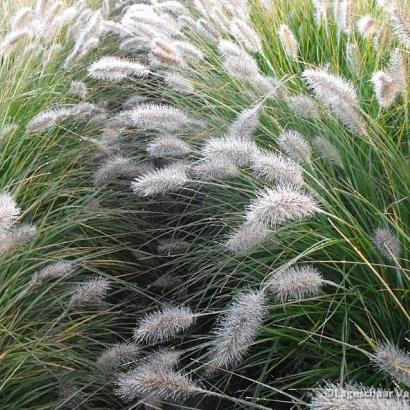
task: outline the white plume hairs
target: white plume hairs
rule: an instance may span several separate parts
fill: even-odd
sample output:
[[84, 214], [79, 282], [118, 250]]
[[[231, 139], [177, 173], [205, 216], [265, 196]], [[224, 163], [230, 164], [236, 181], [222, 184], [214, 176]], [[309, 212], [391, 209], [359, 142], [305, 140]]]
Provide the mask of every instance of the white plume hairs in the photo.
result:
[[260, 39], [256, 31], [247, 24], [242, 19], [238, 18], [233, 18], [230, 24], [230, 31], [237, 40], [242, 43], [247, 50], [254, 53], [262, 51], [262, 47]]
[[349, 42], [348, 42], [346, 46], [346, 61], [350, 69], [354, 74], [358, 75], [360, 74], [362, 58], [361, 53], [359, 48], [356, 44]]
[[257, 175], [263, 177], [269, 181], [281, 184], [286, 183], [294, 184], [296, 186], [303, 185], [303, 169], [296, 163], [287, 157], [269, 152], [264, 152], [262, 151], [253, 157], [251, 167]]
[[380, 27], [376, 20], [370, 15], [365, 15], [358, 20], [356, 24], [357, 28], [357, 30], [365, 39], [372, 38], [380, 29]]
[[121, 343], [118, 343], [105, 349], [97, 359], [96, 364], [99, 368], [105, 371], [116, 371], [123, 366], [135, 361], [139, 356], [141, 352], [141, 348], [136, 344], [125, 342]]
[[48, 265], [37, 272], [33, 274], [32, 278], [29, 283], [28, 286], [30, 289], [38, 286], [45, 282], [45, 281], [62, 278], [65, 278], [71, 275], [76, 269], [76, 265], [71, 261], [59, 261]]
[[258, 192], [257, 197], [248, 207], [245, 217], [246, 222], [250, 224], [265, 225], [274, 227], [285, 222], [296, 221], [307, 219], [319, 212], [319, 208], [313, 197], [299, 188], [291, 185], [280, 185], [275, 188], [267, 188]]
[[16, 201], [12, 195], [6, 192], [0, 192], [0, 230], [6, 230], [10, 228], [15, 222], [19, 216], [21, 212], [21, 210], [18, 206]]
[[100, 58], [100, 59], [92, 64], [88, 69], [89, 76], [95, 79], [114, 82], [118, 82], [124, 79], [132, 76], [137, 77], [143, 77], [147, 76], [149, 72], [147, 68], [141, 64], [136, 62], [123, 59], [116, 57], [108, 56]]
[[376, 71], [372, 76], [372, 81], [374, 88], [377, 100], [380, 107], [385, 109], [390, 107], [395, 101], [400, 92], [398, 84], [394, 78], [387, 73], [382, 71]]
[[93, 278], [79, 284], [70, 298], [67, 305], [67, 309], [72, 309], [87, 305], [90, 305], [98, 307], [104, 304], [104, 300], [107, 296], [111, 286], [110, 282], [104, 278]]
[[323, 284], [323, 278], [320, 272], [316, 269], [310, 266], [300, 266], [298, 267], [292, 267], [276, 274], [268, 281], [267, 285], [269, 289], [278, 301], [283, 302], [294, 300], [301, 300], [307, 297], [313, 296], [317, 296], [319, 293]]
[[410, 20], [407, 12], [400, 6], [397, 3], [393, 2], [393, 4], [386, 7], [394, 33], [395, 33], [404, 46], [408, 49], [410, 49]]
[[330, 5], [330, 4], [329, 0], [312, 0], [313, 5], [314, 7], [316, 24], [319, 25], [326, 24], [328, 20], [328, 12]]
[[401, 252], [401, 245], [399, 239], [390, 227], [380, 227], [375, 230], [373, 237], [373, 241], [381, 255], [391, 260], [399, 260]]
[[151, 369], [155, 371], [159, 371], [166, 370], [171, 371], [176, 369], [179, 363], [180, 359], [184, 352], [170, 348], [160, 348], [144, 357], [139, 364], [143, 367]]
[[202, 154], [205, 159], [209, 159], [226, 158], [236, 165], [241, 166], [247, 165], [250, 162], [253, 155], [257, 153], [257, 147], [255, 143], [247, 138], [239, 138], [230, 135], [222, 137], [208, 139], [204, 146], [202, 148]]
[[225, 243], [225, 246], [234, 254], [238, 256], [244, 255], [250, 252], [255, 248], [267, 242], [272, 235], [273, 231], [263, 226], [255, 225], [244, 224], [229, 234], [228, 239]]
[[346, 80], [331, 74], [324, 70], [314, 69], [308, 69], [303, 72], [302, 76], [308, 84], [313, 90], [318, 100], [324, 104], [328, 105], [336, 114], [343, 123], [353, 132], [362, 135], [366, 134], [367, 125], [361, 113], [355, 88], [351, 83]]
[[16, 48], [30, 38], [31, 32], [27, 29], [20, 29], [11, 32], [6, 36], [0, 44], [0, 56], [6, 57], [12, 53]]
[[171, 106], [148, 103], [142, 103], [132, 110], [125, 111], [117, 115], [114, 119], [118, 119], [129, 126], [135, 127], [141, 130], [177, 131], [190, 126], [192, 122], [186, 114], [180, 109]]
[[28, 25], [31, 21], [33, 18], [33, 9], [30, 7], [24, 7], [18, 10], [17, 10], [13, 17], [11, 21], [11, 27], [12, 31], [16, 31], [17, 30], [22, 29]]
[[290, 108], [299, 116], [303, 118], [312, 119], [320, 119], [320, 108], [318, 104], [314, 99], [309, 96], [305, 95], [296, 95], [288, 97], [287, 102]]
[[341, 157], [338, 149], [326, 138], [321, 136], [316, 136], [313, 141], [313, 144], [323, 159], [332, 163], [342, 168], [344, 167], [343, 161]]
[[294, 59], [298, 59], [299, 48], [297, 40], [294, 34], [291, 30], [288, 25], [282, 24], [279, 28], [278, 33], [279, 39], [286, 54], [289, 58]]
[[390, 398], [386, 397], [386, 390], [366, 387], [358, 384], [341, 386], [327, 381], [324, 386], [313, 391], [309, 409], [316, 410], [358, 410], [410, 410], [408, 399], [394, 395]]
[[161, 343], [171, 339], [180, 333], [186, 330], [195, 324], [196, 317], [189, 307], [183, 306], [176, 307], [165, 307], [158, 311], [148, 314], [142, 319], [140, 321], [134, 331], [134, 340], [152, 344]]
[[238, 116], [230, 126], [228, 130], [228, 135], [234, 137], [244, 139], [251, 139], [258, 126], [260, 113], [261, 113], [262, 105], [258, 103], [256, 106], [248, 108], [240, 112]]
[[88, 96], [88, 88], [85, 82], [81, 81], [72, 81], [71, 84], [70, 91], [71, 95], [84, 99]]
[[14, 252], [18, 248], [27, 244], [33, 240], [36, 236], [38, 231], [35, 225], [29, 224], [21, 224], [20, 226], [14, 227], [10, 230], [0, 230], [0, 257], [4, 257]]
[[148, 172], [137, 178], [131, 183], [131, 187], [135, 194], [142, 197], [161, 195], [171, 192], [175, 192], [180, 190], [192, 181], [188, 178], [186, 166], [178, 163], [166, 167]]
[[294, 130], [289, 130], [280, 134], [277, 142], [279, 146], [290, 158], [299, 163], [307, 163], [311, 162], [312, 153], [311, 148], [309, 144], [304, 137], [298, 132]]
[[195, 89], [191, 80], [179, 74], [175, 73], [168, 73], [165, 77], [165, 82], [167, 86], [168, 87], [173, 90], [181, 94], [186, 95], [191, 95], [195, 94]]
[[232, 160], [227, 157], [223, 156], [218, 156], [213, 158], [206, 158], [198, 162], [191, 167], [191, 171], [195, 177], [199, 179], [204, 181], [209, 180], [222, 180], [234, 177], [240, 175], [240, 170], [235, 164]]
[[408, 79], [409, 69], [408, 62], [405, 57], [403, 50], [396, 48], [392, 50], [390, 55], [389, 66], [389, 72], [390, 76], [394, 79], [397, 84], [400, 93], [405, 96], [408, 91]]
[[372, 355], [371, 359], [376, 365], [379, 370], [388, 374], [396, 380], [410, 387], [410, 354], [404, 350], [399, 348], [393, 344], [389, 343], [380, 343], [377, 347], [374, 354]]
[[263, 291], [247, 291], [236, 295], [226, 314], [220, 317], [215, 331], [215, 336], [212, 342], [212, 346], [208, 353], [210, 359], [208, 364], [211, 372], [219, 368], [224, 369], [228, 369], [237, 364], [243, 357], [246, 353], [250, 345], [254, 340], [261, 326], [266, 313], [265, 296]]
[[158, 158], [177, 158], [186, 157], [192, 150], [191, 146], [187, 143], [181, 138], [174, 135], [159, 135], [150, 142], [147, 147], [147, 152], [151, 157]]
[[353, 4], [352, 0], [334, 0], [334, 17], [340, 31], [346, 34], [350, 34], [352, 30], [353, 26]]

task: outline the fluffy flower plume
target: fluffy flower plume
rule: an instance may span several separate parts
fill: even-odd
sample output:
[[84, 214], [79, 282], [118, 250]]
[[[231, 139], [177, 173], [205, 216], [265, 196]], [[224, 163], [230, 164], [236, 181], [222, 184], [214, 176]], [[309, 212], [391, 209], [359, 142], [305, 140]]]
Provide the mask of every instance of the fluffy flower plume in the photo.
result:
[[303, 76], [309, 85], [313, 90], [318, 100], [329, 106], [346, 126], [355, 133], [362, 134], [366, 134], [366, 124], [364, 119], [361, 115], [355, 88], [350, 82], [334, 75], [330, 74], [326, 70], [312, 69], [308, 69], [303, 72]]
[[22, 29], [27, 26], [32, 19], [33, 17], [33, 12], [32, 8], [28, 7], [24, 7], [24, 8], [19, 9], [14, 15], [11, 21], [11, 27], [13, 31], [17, 30]]
[[146, 356], [141, 362], [141, 366], [148, 369], [148, 368], [154, 371], [171, 371], [176, 369], [183, 352], [177, 350], [166, 348], [161, 348]]
[[258, 175], [263, 177], [270, 181], [280, 183], [290, 183], [296, 185], [303, 185], [303, 172], [301, 167], [293, 161], [283, 156], [268, 152], [261, 152], [253, 157], [253, 161], [251, 165], [252, 168]]
[[146, 67], [139, 63], [109, 56], [107, 57], [103, 57], [99, 60], [95, 62], [88, 68], [88, 72], [91, 77], [98, 80], [102, 80], [114, 82], [118, 82], [126, 78], [133, 76], [138, 77], [145, 77], [149, 72]]
[[337, 24], [339, 28], [343, 33], [350, 34], [352, 30], [353, 22], [353, 5], [352, 0], [334, 0], [334, 17]]
[[246, 353], [250, 345], [254, 340], [266, 314], [265, 296], [262, 291], [251, 291], [241, 293], [235, 297], [225, 316], [219, 318], [212, 347], [209, 352], [210, 362], [209, 364], [211, 368], [220, 368], [227, 369], [238, 363]]
[[176, 164], [157, 170], [151, 171], [141, 176], [131, 183], [132, 190], [139, 196], [144, 197], [178, 191], [188, 184], [190, 180], [187, 175], [185, 166], [180, 164]]
[[71, 275], [75, 270], [76, 266], [73, 262], [69, 261], [61, 261], [50, 264], [39, 271], [34, 274], [28, 286], [30, 288], [32, 288], [40, 285], [46, 281], [51, 279], [52, 280], [54, 279], [65, 278]]
[[186, 251], [192, 247], [192, 243], [189, 242], [181, 239], [176, 239], [173, 238], [169, 239], [163, 239], [158, 241], [157, 252], [161, 254], [168, 254], [168, 255], [181, 253]]
[[328, 15], [327, 17], [329, 6], [330, 6], [329, 1], [330, 0], [312, 0], [314, 8], [315, 14], [315, 19], [317, 24], [319, 25], [327, 23]]
[[170, 400], [179, 401], [184, 400], [192, 396], [203, 392], [203, 390], [196, 386], [187, 376], [182, 373], [164, 370], [156, 371], [146, 367], [139, 369], [132, 370], [120, 376], [117, 382], [116, 395], [120, 397], [124, 402], [130, 402], [138, 398], [152, 398], [162, 400]]
[[111, 286], [109, 282], [103, 278], [94, 278], [79, 284], [72, 295], [68, 303], [67, 307], [70, 309], [78, 307], [85, 305], [91, 305], [98, 306], [103, 304], [106, 297]]
[[351, 71], [357, 75], [359, 75], [361, 67], [361, 55], [359, 47], [355, 44], [350, 42], [348, 42], [346, 46], [346, 60], [349, 67]]
[[309, 296], [314, 296], [318, 295], [323, 284], [323, 279], [321, 273], [313, 267], [307, 266], [296, 267], [290, 268], [277, 274], [270, 279], [268, 283], [269, 288], [277, 300], [284, 302], [291, 300], [301, 300]]
[[14, 228], [9, 231], [0, 231], [0, 256], [4, 256], [9, 254], [13, 252], [18, 248], [27, 244], [33, 240], [37, 234], [37, 229], [34, 225], [30, 224], [22, 224], [19, 226]]
[[195, 321], [195, 316], [189, 307], [182, 306], [177, 307], [165, 307], [159, 311], [148, 314], [139, 323], [134, 332], [134, 339], [137, 341], [141, 341], [153, 344], [157, 343], [161, 343], [170, 339], [194, 325]]
[[257, 151], [257, 147], [255, 143], [247, 138], [238, 138], [229, 135], [224, 137], [214, 138], [210, 138], [206, 143], [202, 149], [202, 153], [206, 160], [207, 159], [226, 158], [236, 165], [241, 166], [248, 164], [253, 156]]
[[377, 229], [374, 233], [374, 237], [373, 239], [376, 246], [380, 253], [385, 257], [392, 260], [397, 260], [400, 258], [401, 250], [401, 245], [399, 240], [395, 233], [389, 228], [382, 227]]
[[16, 201], [10, 194], [6, 192], [2, 192], [0, 195], [0, 230], [6, 230], [10, 228], [14, 223], [20, 214], [21, 210], [17, 205]]
[[177, 158], [184, 157], [192, 151], [190, 145], [177, 136], [171, 135], [163, 135], [155, 137], [148, 145], [147, 148], [147, 153], [151, 156], [157, 158]]
[[373, 74], [372, 79], [373, 84], [377, 100], [381, 108], [389, 108], [393, 104], [397, 97], [399, 93], [399, 87], [397, 83], [394, 78], [387, 73], [382, 71], [378, 71]]
[[88, 88], [86, 84], [82, 81], [73, 81], [71, 84], [70, 93], [74, 96], [78, 97], [82, 99], [86, 98], [88, 94]]
[[283, 24], [282, 24], [279, 29], [278, 31], [279, 39], [285, 52], [287, 56], [293, 59], [297, 59], [298, 57], [299, 48], [297, 40], [295, 36], [291, 30], [287, 25]]
[[377, 33], [380, 28], [378, 24], [375, 19], [371, 16], [367, 15], [362, 17], [357, 21], [357, 29], [360, 34], [365, 38], [371, 38]]
[[344, 387], [331, 383], [326, 383], [324, 387], [319, 389], [314, 390], [309, 408], [313, 410], [365, 410], [410, 410], [410, 405], [406, 399], [398, 397], [386, 398], [386, 391], [381, 389], [370, 388], [359, 385], [347, 385]]
[[170, 106], [147, 103], [139, 105], [132, 110], [126, 111], [119, 114], [119, 119], [122, 119], [124, 123], [142, 130], [154, 130], [175, 131], [183, 128], [189, 126], [191, 122], [187, 115], [180, 109]]
[[250, 224], [260, 224], [274, 226], [289, 221], [298, 221], [312, 217], [319, 209], [314, 199], [306, 193], [292, 186], [283, 185], [273, 189], [269, 188], [259, 192], [258, 196], [249, 206], [246, 215], [246, 221]]
[[104, 370], [109, 371], [115, 371], [119, 369], [123, 366], [128, 364], [136, 360], [140, 353], [140, 348], [138, 345], [131, 343], [118, 343], [106, 349], [98, 358], [96, 363], [98, 367]]
[[239, 80], [252, 82], [253, 79], [260, 77], [259, 69], [257, 64], [255, 60], [243, 49], [234, 43], [230, 41], [222, 40], [219, 45], [219, 50], [223, 57], [224, 65], [225, 70], [230, 74], [235, 77]]
[[266, 242], [272, 234], [272, 231], [263, 226], [245, 224], [239, 228], [229, 235], [228, 239], [224, 245], [233, 253], [239, 256], [246, 254], [251, 251], [258, 246]]
[[338, 149], [327, 139], [324, 137], [318, 136], [312, 141], [317, 150], [320, 154], [323, 159], [328, 161], [342, 168], [344, 167], [343, 162]]
[[194, 176], [201, 180], [222, 180], [234, 177], [240, 174], [240, 170], [231, 159], [223, 156], [220, 156], [215, 158], [207, 158], [195, 164], [192, 168], [192, 172]]
[[397, 4], [392, 3], [394, 4], [386, 8], [387, 9], [390, 19], [391, 24], [396, 35], [406, 48], [410, 49], [410, 20], [407, 11]]
[[55, 109], [47, 111], [42, 112], [38, 114], [29, 122], [27, 126], [27, 130], [32, 133], [35, 132], [39, 132], [56, 126], [69, 117], [70, 111], [66, 108], [58, 108], [60, 109]]
[[375, 353], [372, 356], [372, 360], [377, 366], [379, 370], [388, 374], [398, 381], [410, 387], [410, 354], [394, 345], [389, 343], [381, 343], [376, 349]]
[[195, 90], [193, 85], [191, 81], [187, 78], [186, 78], [179, 74], [174, 73], [170, 73], [166, 75], [165, 80], [166, 85], [171, 89], [181, 94], [186, 95], [191, 95], [195, 93]]
[[258, 52], [262, 50], [261, 42], [258, 35], [255, 30], [243, 21], [243, 19], [238, 18], [234, 18], [231, 22], [230, 26], [230, 30], [234, 37], [242, 43], [249, 52]]
[[405, 55], [403, 51], [397, 48], [393, 49], [390, 55], [390, 62], [389, 73], [396, 82], [398, 86], [399, 91], [404, 95], [406, 95], [408, 87], [408, 83], [407, 83], [409, 75], [409, 71], [408, 62], [406, 62]]
[[291, 158], [295, 161], [301, 163], [306, 162], [310, 162], [312, 154], [311, 149], [309, 144], [306, 140], [299, 132], [292, 130], [286, 131], [281, 134], [278, 139], [278, 144], [281, 149]]
[[320, 119], [320, 111], [318, 103], [312, 98], [306, 95], [296, 95], [288, 97], [288, 104], [291, 109], [299, 116], [303, 118], [312, 119]]
[[229, 128], [228, 133], [229, 136], [245, 139], [251, 139], [253, 134], [257, 128], [259, 120], [261, 109], [261, 105], [259, 104], [254, 107], [247, 108], [240, 113], [232, 124]]

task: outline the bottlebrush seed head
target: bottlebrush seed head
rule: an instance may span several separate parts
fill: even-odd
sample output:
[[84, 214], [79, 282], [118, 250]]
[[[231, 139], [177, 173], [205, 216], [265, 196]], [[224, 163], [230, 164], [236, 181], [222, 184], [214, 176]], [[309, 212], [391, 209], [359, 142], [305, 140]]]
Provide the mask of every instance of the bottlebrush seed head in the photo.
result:
[[195, 316], [189, 307], [180, 306], [178, 307], [165, 307], [158, 311], [146, 315], [138, 324], [134, 331], [134, 338], [136, 341], [140, 341], [152, 344], [161, 343], [171, 339], [195, 324]]
[[10, 54], [21, 44], [26, 40], [30, 38], [31, 34], [30, 30], [26, 29], [20, 29], [11, 32], [6, 36], [0, 44], [0, 55], [7, 57]]
[[204, 391], [195, 385], [187, 376], [179, 372], [167, 371], [156, 371], [145, 367], [135, 369], [123, 374], [118, 378], [115, 393], [125, 402], [130, 402], [138, 398], [151, 398], [163, 400], [183, 401], [194, 395], [202, 393]]
[[24, 7], [24, 8], [19, 9], [14, 15], [12, 19], [11, 24], [12, 31], [14, 31], [22, 29], [28, 25], [31, 21], [33, 18], [33, 12], [32, 8], [28, 7]]
[[49, 128], [55, 127], [70, 116], [70, 112], [68, 108], [60, 108], [42, 112], [36, 115], [27, 125], [27, 129], [30, 133], [43, 131]]
[[401, 250], [401, 246], [399, 238], [396, 235], [390, 228], [386, 227], [379, 227], [374, 233], [373, 241], [380, 253], [385, 257], [392, 260], [397, 260], [400, 258]]
[[87, 86], [84, 82], [80, 81], [72, 81], [70, 91], [70, 93], [74, 96], [78, 97], [82, 99], [86, 98], [88, 94], [88, 90]]
[[298, 164], [286, 157], [269, 152], [260, 152], [254, 156], [252, 162], [251, 167], [257, 175], [263, 177], [272, 182], [281, 183], [288, 183], [296, 185], [303, 185], [303, 169]]
[[8, 231], [0, 231], [0, 256], [4, 256], [14, 252], [17, 248], [25, 245], [32, 241], [36, 236], [38, 231], [35, 225], [29, 224], [22, 224]]
[[233, 36], [241, 43], [242, 43], [247, 50], [252, 53], [256, 53], [261, 51], [262, 47], [260, 39], [256, 31], [247, 24], [243, 19], [237, 18], [233, 18], [230, 24], [230, 31]]
[[227, 241], [226, 240], [225, 246], [233, 253], [238, 256], [244, 255], [248, 253], [258, 246], [266, 242], [272, 234], [272, 231], [263, 226], [245, 224], [240, 227], [230, 234]]
[[98, 306], [103, 304], [104, 300], [107, 296], [108, 292], [111, 287], [110, 282], [103, 278], [93, 278], [82, 283], [78, 285], [76, 289], [72, 295], [68, 303], [67, 307], [70, 309], [79, 307], [83, 305], [91, 305]]
[[282, 24], [278, 31], [279, 39], [286, 54], [289, 58], [294, 59], [298, 58], [299, 49], [298, 42], [295, 36], [291, 30], [286, 24]]
[[306, 95], [296, 95], [294, 96], [290, 96], [287, 101], [289, 106], [295, 113], [297, 115], [303, 118], [312, 119], [320, 119], [320, 109], [318, 103], [312, 98]]
[[132, 76], [137, 77], [145, 77], [149, 72], [147, 68], [139, 63], [115, 57], [103, 57], [99, 60], [93, 63], [88, 69], [88, 74], [94, 79], [114, 82], [118, 82], [124, 79]]
[[281, 149], [291, 158], [295, 161], [300, 163], [307, 162], [307, 163], [311, 162], [311, 158], [312, 154], [311, 149], [309, 144], [303, 136], [299, 132], [292, 130], [283, 132], [278, 139], [278, 144]]
[[98, 358], [96, 363], [98, 367], [106, 371], [117, 371], [123, 366], [135, 361], [140, 354], [140, 348], [138, 345], [131, 343], [118, 343], [106, 349]]
[[377, 100], [381, 108], [389, 108], [393, 104], [400, 92], [398, 84], [393, 77], [386, 73], [382, 71], [376, 71], [372, 77], [372, 81], [374, 88]]
[[141, 367], [155, 371], [172, 371], [176, 369], [183, 353], [184, 352], [168, 348], [161, 348], [143, 358], [141, 362]]
[[170, 73], [166, 75], [165, 80], [167, 87], [181, 94], [186, 95], [191, 95], [195, 94], [195, 89], [193, 85], [192, 81], [186, 78], [181, 75], [174, 73]]
[[323, 284], [323, 278], [320, 272], [314, 268], [309, 266], [302, 266], [290, 268], [275, 275], [269, 280], [268, 285], [270, 290], [277, 300], [284, 302], [291, 300], [302, 300], [307, 297], [318, 295]]
[[160, 169], [151, 171], [135, 179], [135, 181], [131, 183], [131, 187], [135, 194], [142, 197], [165, 194], [170, 192], [174, 192], [179, 190], [186, 186], [190, 181], [187, 175], [185, 166], [180, 164], [176, 164]]
[[75, 270], [76, 266], [73, 262], [69, 261], [61, 261], [50, 264], [39, 271], [34, 274], [29, 284], [29, 287], [33, 287], [38, 286], [48, 280], [53, 279], [65, 278], [71, 275]]
[[148, 144], [147, 149], [147, 153], [151, 156], [155, 158], [179, 158], [187, 156], [192, 150], [189, 144], [184, 141], [180, 138], [176, 136], [172, 135], [161, 135], [156, 137]]
[[329, 0], [312, 0], [315, 12], [315, 19], [317, 24], [320, 25], [327, 22], [328, 18], [327, 14], [330, 6], [330, 4]]
[[219, 156], [215, 158], [207, 158], [195, 164], [192, 168], [192, 172], [197, 179], [204, 180], [222, 180], [234, 177], [240, 175], [240, 170], [234, 163], [231, 159], [223, 156]]
[[399, 397], [386, 398], [386, 391], [381, 389], [377, 389], [373, 387], [369, 388], [361, 385], [347, 385], [344, 387], [328, 382], [321, 388], [315, 389], [308, 409], [317, 410], [370, 410], [410, 410], [408, 399]]
[[0, 195], [0, 230], [5, 230], [9, 229], [13, 225], [20, 214], [21, 210], [17, 205], [17, 203], [13, 196], [6, 192], [2, 192]]
[[365, 38], [370, 38], [374, 36], [378, 31], [380, 27], [376, 20], [371, 16], [367, 15], [362, 17], [357, 21], [357, 29], [360, 34]]
[[404, 350], [400, 349], [396, 346], [390, 343], [382, 343], [377, 346], [375, 353], [372, 356], [372, 360], [377, 366], [379, 370], [388, 374], [396, 380], [410, 387], [410, 354]]
[[344, 167], [343, 162], [338, 149], [329, 141], [324, 137], [318, 136], [312, 141], [318, 152], [319, 152], [323, 159], [328, 161], [342, 168]]
[[393, 3], [393, 5], [388, 6], [387, 10], [393, 30], [399, 39], [407, 49], [410, 49], [410, 19], [408, 13], [403, 8], [398, 5]]
[[226, 369], [230, 368], [241, 360], [246, 353], [250, 345], [254, 340], [261, 326], [266, 313], [265, 296], [262, 291], [248, 291], [236, 295], [226, 314], [219, 318], [211, 348], [208, 354], [210, 358], [209, 366], [211, 370], [219, 368]]
[[259, 122], [259, 118], [261, 110], [261, 105], [260, 104], [246, 109], [239, 113], [239, 114], [235, 120], [230, 126], [228, 132], [228, 136], [244, 139], [251, 139], [253, 134], [256, 130]]
[[259, 224], [271, 226], [275, 226], [285, 222], [298, 221], [310, 218], [320, 210], [315, 200], [310, 195], [295, 187], [290, 185], [281, 185], [273, 189], [269, 188], [265, 189], [259, 192], [257, 197], [248, 207], [245, 217], [246, 221], [250, 224]]
[[228, 135], [223, 137], [215, 138], [210, 138], [202, 148], [202, 153], [205, 159], [227, 158], [236, 165], [241, 166], [248, 164], [253, 156], [257, 151], [257, 147], [255, 143], [247, 138], [238, 138], [235, 136]]

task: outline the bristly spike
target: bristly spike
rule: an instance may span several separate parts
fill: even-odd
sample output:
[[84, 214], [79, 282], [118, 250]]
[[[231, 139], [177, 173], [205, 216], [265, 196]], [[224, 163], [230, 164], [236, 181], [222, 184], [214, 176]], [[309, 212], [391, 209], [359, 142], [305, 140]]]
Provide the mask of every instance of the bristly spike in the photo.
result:
[[87, 97], [88, 93], [88, 88], [86, 84], [82, 81], [72, 81], [70, 89], [70, 93], [74, 96], [84, 99]]
[[332, 163], [342, 168], [344, 167], [343, 161], [341, 157], [338, 149], [326, 138], [321, 136], [317, 136], [313, 141], [313, 144], [323, 159]]
[[148, 314], [140, 321], [134, 331], [134, 340], [153, 344], [160, 343], [169, 340], [194, 325], [196, 318], [194, 314], [189, 307], [181, 306], [176, 307], [164, 307], [159, 311]]
[[213, 344], [208, 354], [210, 358], [209, 365], [211, 372], [218, 369], [229, 369], [241, 360], [254, 340], [263, 322], [266, 312], [265, 295], [263, 291], [247, 291], [236, 295], [226, 314], [220, 317], [215, 331], [215, 338], [212, 343]]
[[292, 59], [297, 59], [299, 52], [299, 47], [298, 42], [294, 34], [291, 30], [286, 24], [282, 24], [278, 31], [279, 38], [283, 48], [287, 56]]
[[285, 302], [291, 300], [301, 300], [305, 298], [318, 295], [323, 284], [323, 278], [320, 272], [314, 268], [309, 266], [302, 266], [298, 267], [292, 267], [273, 276], [268, 282], [268, 287], [275, 297], [275, 298], [281, 302]]
[[386, 109], [390, 107], [395, 101], [400, 92], [399, 85], [394, 78], [387, 73], [380, 71], [376, 71], [372, 76], [372, 81], [378, 103], [381, 108]]
[[320, 119], [320, 108], [317, 102], [312, 98], [306, 95], [295, 95], [289, 97], [287, 101], [290, 108], [299, 116], [303, 118], [312, 119]]
[[251, 139], [253, 134], [257, 128], [259, 122], [259, 118], [261, 110], [261, 104], [257, 104], [256, 106], [248, 108], [240, 112], [236, 119], [230, 126], [228, 131], [228, 135], [234, 137], [246, 139]]
[[248, 207], [245, 217], [246, 221], [250, 224], [266, 225], [274, 227], [283, 223], [293, 221], [298, 221], [310, 218], [318, 212], [319, 208], [313, 197], [296, 187], [289, 185], [281, 185], [273, 189], [267, 188], [259, 192], [257, 197]]
[[372, 360], [377, 366], [379, 370], [388, 374], [400, 383], [410, 386], [410, 354], [404, 350], [400, 349], [396, 346], [390, 343], [380, 343], [377, 347], [375, 352], [372, 356]]
[[105, 299], [111, 287], [110, 282], [104, 278], [94, 278], [79, 284], [72, 295], [67, 305], [68, 309], [78, 308], [84, 305], [88, 305], [99, 306], [103, 305]]
[[182, 158], [187, 156], [192, 150], [191, 146], [179, 137], [172, 135], [161, 135], [156, 137], [148, 144], [147, 149], [147, 153], [151, 156], [155, 158]]
[[407, 49], [410, 49], [410, 19], [408, 13], [401, 7], [397, 4], [392, 3], [394, 4], [389, 6], [388, 5], [387, 9], [390, 19], [391, 24], [395, 33], [399, 39]]
[[284, 131], [279, 137], [278, 140], [278, 144], [281, 149], [291, 158], [295, 161], [299, 163], [307, 163], [311, 162], [312, 153], [311, 148], [309, 144], [303, 136], [298, 132], [294, 130]]
[[48, 280], [53, 279], [65, 278], [71, 275], [75, 270], [76, 266], [73, 262], [69, 261], [60, 261], [48, 265], [39, 271], [34, 274], [28, 285], [29, 288], [33, 288], [38, 286]]
[[245, 255], [249, 253], [255, 248], [267, 242], [272, 235], [273, 231], [263, 226], [244, 224], [237, 229], [229, 235], [228, 239], [224, 245], [234, 254], [238, 256]]
[[230, 24], [230, 30], [233, 35], [238, 41], [242, 43], [247, 50], [252, 53], [256, 53], [261, 51], [262, 49], [261, 41], [256, 31], [252, 28], [242, 19], [238, 18], [233, 18]]
[[133, 362], [137, 359], [141, 352], [141, 348], [137, 345], [132, 343], [119, 343], [105, 349], [98, 358], [96, 362], [97, 366], [105, 371], [116, 371], [122, 367]]
[[17, 203], [13, 196], [6, 192], [2, 192], [0, 195], [0, 230], [5, 230], [9, 229], [13, 225], [20, 214], [21, 210], [17, 205]]
[[399, 260], [401, 252], [401, 245], [399, 239], [390, 227], [380, 227], [374, 232], [373, 239], [374, 243], [381, 254], [383, 256], [391, 260]]

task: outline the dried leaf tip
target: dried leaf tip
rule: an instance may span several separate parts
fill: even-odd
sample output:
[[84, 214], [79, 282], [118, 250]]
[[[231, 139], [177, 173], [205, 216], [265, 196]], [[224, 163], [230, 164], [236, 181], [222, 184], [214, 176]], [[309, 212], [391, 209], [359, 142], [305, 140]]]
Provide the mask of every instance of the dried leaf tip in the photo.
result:
[[177, 307], [165, 307], [158, 311], [146, 315], [139, 323], [137, 327], [134, 331], [134, 339], [137, 341], [141, 341], [152, 344], [164, 342], [174, 337], [194, 325], [196, 317], [189, 307], [181, 306]]

